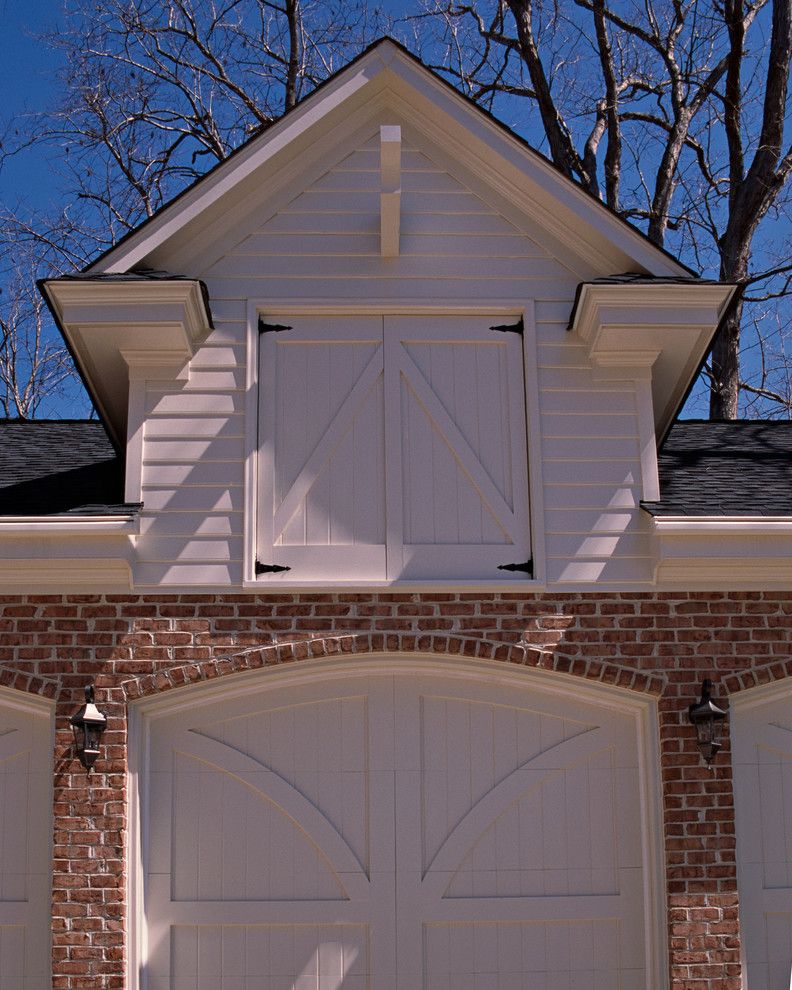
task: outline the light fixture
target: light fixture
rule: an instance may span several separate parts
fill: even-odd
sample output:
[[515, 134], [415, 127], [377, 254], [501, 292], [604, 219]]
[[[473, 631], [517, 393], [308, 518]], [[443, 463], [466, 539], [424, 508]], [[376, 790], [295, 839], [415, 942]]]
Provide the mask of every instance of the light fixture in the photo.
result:
[[70, 722], [74, 735], [75, 754], [84, 768], [90, 773], [100, 751], [99, 746], [101, 735], [106, 730], [107, 718], [94, 704], [94, 686], [90, 684], [85, 687], [85, 704], [71, 717]]
[[689, 706], [689, 717], [696, 730], [698, 746], [706, 763], [709, 767], [722, 746], [720, 741], [722, 722], [726, 718], [727, 712], [714, 703], [711, 698], [712, 683], [710, 679], [705, 679], [702, 684], [701, 696], [699, 701]]

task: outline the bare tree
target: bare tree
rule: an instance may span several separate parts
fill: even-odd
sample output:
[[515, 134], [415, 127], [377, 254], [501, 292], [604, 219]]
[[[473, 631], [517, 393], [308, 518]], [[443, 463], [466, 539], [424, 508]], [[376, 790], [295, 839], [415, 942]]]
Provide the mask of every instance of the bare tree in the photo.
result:
[[68, 354], [62, 346], [47, 335], [45, 324], [45, 306], [28, 271], [20, 266], [15, 278], [10, 281], [10, 290], [0, 297], [0, 413], [5, 417], [31, 418], [64, 394], [72, 382], [73, 368]]
[[[0, 146], [0, 168], [4, 156], [21, 155], [33, 145], [47, 148], [69, 209], [52, 218], [20, 210], [0, 212], [0, 283], [9, 302], [4, 350], [8, 360], [21, 361], [14, 373], [21, 415], [32, 415], [41, 404], [34, 397], [48, 386], [20, 356], [29, 341], [40, 341], [42, 311], [30, 309], [33, 275], [44, 276], [82, 267], [250, 137], [279, 117], [379, 33], [377, 14], [369, 13], [362, 0], [87, 0], [73, 8], [64, 29], [45, 40], [62, 55], [61, 102], [7, 131]], [[25, 282], [13, 260], [30, 245], [37, 258], [36, 271]]]
[[[555, 166], [624, 217], [644, 225], [648, 237], [660, 246], [667, 244], [715, 276], [746, 288], [760, 286], [765, 301], [787, 295], [790, 260], [788, 235], [775, 231], [776, 249], [768, 251], [773, 210], [786, 208], [785, 188], [792, 166], [792, 148], [784, 149], [784, 121], [790, 105], [789, 74], [792, 51], [792, 5], [789, 0], [497, 0], [472, 2], [436, 0], [425, 9], [437, 35], [427, 44], [425, 16], [416, 37], [428, 54], [441, 44], [433, 63], [474, 99], [509, 108], [524, 132], [536, 108], [542, 142]], [[740, 389], [769, 401], [769, 408], [790, 414], [789, 394], [771, 383], [783, 366], [751, 365], [760, 382], [741, 379], [740, 339], [756, 342], [756, 320], [742, 310], [752, 302], [750, 294], [733, 309], [717, 336], [708, 370], [712, 418], [736, 418]], [[762, 351], [767, 355], [768, 339], [762, 335]], [[761, 229], [763, 251], [755, 250]], [[523, 111], [514, 105], [522, 97]]]
[[[739, 283], [745, 294], [722, 328], [707, 369], [713, 417], [736, 417], [740, 390], [749, 410], [791, 415], [786, 355], [780, 336], [789, 326], [790, 237], [784, 223], [792, 155], [783, 145], [792, 52], [792, 0], [415, 0], [415, 9], [394, 26], [424, 58], [463, 91], [541, 145], [558, 168], [624, 218], [643, 226], [651, 240], [674, 251], [708, 274]], [[120, 238], [258, 130], [264, 129], [383, 30], [383, 17], [360, 0], [86, 0], [76, 5], [64, 30], [48, 40], [63, 53], [62, 101], [33, 119], [0, 152], [22, 154], [30, 142], [50, 148], [69, 209], [54, 220], [15, 213], [0, 217], [0, 276], [21, 246], [36, 244], [40, 275], [77, 267]], [[747, 360], [740, 366], [740, 342]]]

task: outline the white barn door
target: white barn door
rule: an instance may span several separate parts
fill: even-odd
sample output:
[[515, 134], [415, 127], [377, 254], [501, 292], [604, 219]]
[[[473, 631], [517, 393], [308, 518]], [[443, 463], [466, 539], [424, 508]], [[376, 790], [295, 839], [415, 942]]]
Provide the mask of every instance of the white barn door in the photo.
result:
[[496, 578], [512, 573], [497, 570], [502, 564], [525, 564], [530, 556], [526, 431], [521, 336], [489, 329], [499, 318], [473, 317], [399, 317], [385, 317], [386, 412], [388, 452], [388, 578]]
[[255, 689], [153, 721], [151, 729], [146, 864], [147, 990], [442, 990], [540, 987], [544, 990], [657, 990], [646, 964], [653, 948], [647, 942], [642, 786], [637, 761], [636, 718], [624, 712], [530, 687], [449, 672], [322, 675], [288, 686], [262, 678]]
[[789, 990], [792, 985], [792, 692], [787, 688], [782, 697], [770, 698], [765, 694], [762, 702], [752, 703], [750, 694], [733, 705], [732, 718], [733, 762], [741, 929], [747, 969], [747, 990]]
[[0, 692], [0, 989], [5, 990], [44, 990], [51, 987], [50, 918], [51, 863], [52, 738], [50, 713], [42, 706], [40, 711]]
[[521, 579], [527, 571], [499, 570], [502, 565], [527, 565], [530, 555], [527, 453], [522, 337], [489, 329], [503, 317], [377, 316], [277, 316], [279, 330], [264, 330], [260, 351], [259, 502], [258, 558], [263, 565], [289, 568], [275, 573], [278, 580], [311, 581]]

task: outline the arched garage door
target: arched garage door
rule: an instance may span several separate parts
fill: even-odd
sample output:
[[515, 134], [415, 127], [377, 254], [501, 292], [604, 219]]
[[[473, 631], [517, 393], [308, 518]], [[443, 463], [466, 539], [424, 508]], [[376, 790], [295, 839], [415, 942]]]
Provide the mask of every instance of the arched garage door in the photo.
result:
[[5, 990], [43, 990], [51, 986], [50, 932], [52, 752], [51, 710], [49, 705], [15, 692], [0, 690], [0, 989]]
[[289, 683], [276, 675], [241, 682], [226, 696], [150, 719], [146, 886], [149, 990], [195, 987], [216, 990], [418, 990], [541, 988], [545, 990], [634, 990], [660, 986], [651, 959], [647, 810], [639, 766], [640, 720], [632, 710], [581, 699], [569, 680], [561, 694], [528, 677], [498, 681], [458, 665], [427, 674], [378, 663], [388, 674], [319, 671]]
[[776, 686], [768, 692], [766, 688], [737, 698], [732, 713], [733, 759], [741, 929], [749, 990], [789, 990], [792, 985], [792, 688]]

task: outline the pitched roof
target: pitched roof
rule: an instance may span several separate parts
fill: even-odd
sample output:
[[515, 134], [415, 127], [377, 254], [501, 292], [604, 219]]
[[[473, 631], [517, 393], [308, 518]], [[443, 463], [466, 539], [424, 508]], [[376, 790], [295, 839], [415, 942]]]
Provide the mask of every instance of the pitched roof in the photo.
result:
[[[451, 85], [395, 39], [386, 36], [372, 43], [350, 62], [321, 83], [281, 117], [254, 132], [251, 137], [89, 264], [84, 272], [127, 271], [150, 263], [151, 256], [173, 237], [185, 235], [186, 228], [214, 207], [220, 217], [230, 212], [217, 206], [220, 197], [225, 203], [233, 187], [241, 190], [240, 197], [263, 187], [275, 160], [295, 140], [343, 105], [346, 113], [369, 106], [382, 81], [376, 82], [378, 76], [388, 77], [391, 88], [397, 84], [451, 117], [463, 119], [470, 141], [477, 137], [487, 151], [488, 168], [519, 167], [521, 194], [531, 201], [530, 213], [547, 213], [552, 200], [552, 221], [546, 224], [547, 232], [563, 238], [567, 217], [574, 215], [575, 231], [564, 242], [570, 250], [573, 243], [588, 259], [603, 263], [602, 253], [607, 245], [645, 269], [662, 273], [696, 277], [694, 272], [580, 185], [562, 173], [556, 165], [501, 121]], [[415, 106], [408, 108], [408, 114], [417, 114]]]
[[756, 516], [792, 516], [792, 421], [735, 421], [721, 422], [690, 420], [675, 423], [660, 451], [659, 464], [661, 497], [659, 501], [642, 503], [643, 508], [653, 516], [684, 515], [690, 516], [721, 515]]
[[28, 516], [49, 515], [135, 515], [140, 505], [123, 502], [124, 463], [111, 444], [101, 422], [80, 420], [38, 421], [0, 419], [0, 515]]

